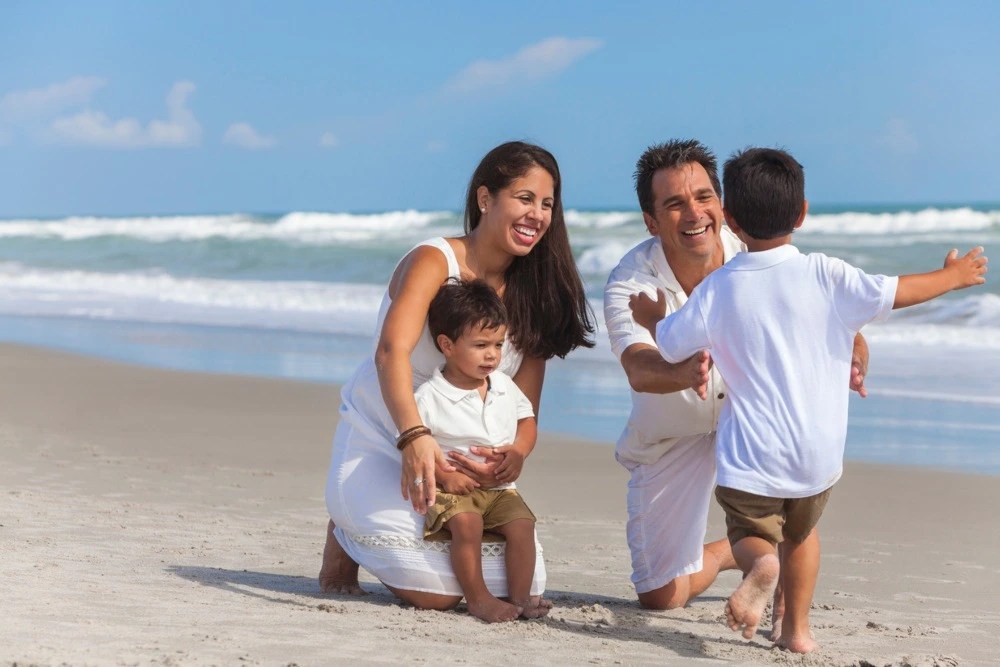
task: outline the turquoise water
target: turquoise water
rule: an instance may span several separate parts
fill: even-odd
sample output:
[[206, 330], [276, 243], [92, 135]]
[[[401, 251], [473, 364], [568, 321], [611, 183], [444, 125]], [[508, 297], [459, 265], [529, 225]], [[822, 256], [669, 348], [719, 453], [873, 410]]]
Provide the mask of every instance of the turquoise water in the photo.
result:
[[[0, 221], [0, 340], [38, 345], [158, 367], [300, 379], [318, 382], [343, 382], [371, 349], [374, 323], [385, 282], [398, 258], [422, 238], [460, 233], [461, 223], [455, 212], [392, 211], [378, 214], [304, 213], [265, 216], [231, 215]], [[931, 304], [894, 314], [888, 323], [865, 328], [873, 350], [868, 400], [852, 398], [848, 458], [1000, 474], [1000, 381], [1000, 279], [992, 278], [988, 286], [953, 294]], [[894, 274], [924, 271], [939, 266], [948, 248], [981, 245], [1000, 249], [1000, 204], [940, 207], [815, 207], [795, 243], [805, 250], [837, 255], [871, 272]], [[595, 350], [582, 350], [549, 364], [543, 398], [541, 428], [613, 443], [628, 415], [629, 401], [625, 378], [600, 331]], [[567, 216], [575, 254], [599, 319], [602, 284], [624, 251], [647, 237], [638, 211], [568, 211]]]

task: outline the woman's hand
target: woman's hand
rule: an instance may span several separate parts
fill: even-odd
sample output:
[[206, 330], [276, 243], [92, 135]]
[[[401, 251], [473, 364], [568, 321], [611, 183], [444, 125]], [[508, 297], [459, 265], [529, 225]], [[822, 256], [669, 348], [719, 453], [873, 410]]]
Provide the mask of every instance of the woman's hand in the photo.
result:
[[[480, 488], [489, 489], [504, 483], [496, 478], [496, 469], [501, 460], [500, 456], [491, 458], [488, 453], [485, 462], [472, 459], [458, 451], [452, 451], [447, 454], [450, 461], [460, 471], [476, 482]], [[493, 448], [485, 447], [480, 449], [492, 454]]]
[[506, 445], [498, 447], [486, 447], [474, 446], [469, 449], [472, 453], [483, 457], [490, 461], [495, 461], [496, 465], [494, 473], [497, 482], [504, 484], [515, 482], [520, 476], [527, 453], [516, 445]]
[[404, 499], [410, 500], [415, 511], [422, 515], [426, 513], [428, 506], [434, 503], [436, 496], [436, 465], [446, 472], [452, 472], [456, 470], [444, 456], [436, 440], [431, 435], [425, 435], [412, 440], [402, 451], [401, 493]]
[[467, 495], [480, 486], [477, 482], [461, 471], [455, 471], [453, 472], [439, 472], [438, 476], [439, 482], [439, 486], [447, 493], [455, 495]]

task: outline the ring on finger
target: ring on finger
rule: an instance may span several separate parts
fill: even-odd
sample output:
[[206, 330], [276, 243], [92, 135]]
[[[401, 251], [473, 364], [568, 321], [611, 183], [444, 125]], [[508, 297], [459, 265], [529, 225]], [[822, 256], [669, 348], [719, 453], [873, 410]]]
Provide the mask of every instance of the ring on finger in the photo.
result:
[[415, 486], [421, 486], [424, 482], [423, 478], [419, 477], [414, 479], [413, 484]]

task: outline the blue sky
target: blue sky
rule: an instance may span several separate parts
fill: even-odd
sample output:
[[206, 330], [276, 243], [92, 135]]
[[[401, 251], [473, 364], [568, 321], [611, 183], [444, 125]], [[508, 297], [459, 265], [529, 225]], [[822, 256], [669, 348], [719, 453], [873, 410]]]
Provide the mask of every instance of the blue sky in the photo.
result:
[[698, 137], [723, 157], [743, 145], [783, 145], [806, 166], [808, 195], [813, 203], [928, 202], [962, 203], [1000, 200], [1000, 39], [1000, 4], [988, 2], [718, 2], [531, 2], [483, 3], [461, 2], [5, 2], [0, 16], [0, 217], [187, 213], [457, 209], [470, 173], [484, 152], [505, 139], [524, 138], [549, 147], [561, 162], [567, 207], [635, 207], [631, 176], [635, 160], [647, 145], [673, 137]]

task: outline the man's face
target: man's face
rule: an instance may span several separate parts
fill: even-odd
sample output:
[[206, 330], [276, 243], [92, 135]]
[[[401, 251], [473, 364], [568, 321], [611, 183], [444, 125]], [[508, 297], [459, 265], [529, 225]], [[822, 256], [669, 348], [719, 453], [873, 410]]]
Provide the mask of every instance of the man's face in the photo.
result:
[[653, 215], [643, 213], [644, 221], [650, 234], [659, 237], [667, 259], [678, 261], [712, 258], [721, 246], [720, 233], [723, 215], [721, 202], [705, 169], [696, 161], [677, 168], [661, 169], [654, 174], [652, 182], [653, 204]]

